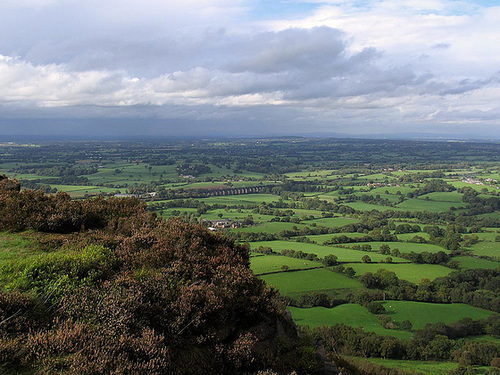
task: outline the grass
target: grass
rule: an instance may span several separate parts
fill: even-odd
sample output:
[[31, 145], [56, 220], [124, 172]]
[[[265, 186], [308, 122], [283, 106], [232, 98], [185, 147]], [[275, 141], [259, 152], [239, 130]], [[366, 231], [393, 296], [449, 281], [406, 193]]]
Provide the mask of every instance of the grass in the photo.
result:
[[244, 205], [242, 206], [251, 205], [257, 205], [263, 202], [268, 203], [276, 202], [280, 199], [278, 196], [270, 194], [245, 194], [243, 195], [217, 196], [199, 199], [207, 204], [238, 205]]
[[438, 277], [443, 277], [454, 271], [451, 269], [440, 265], [424, 264], [394, 264], [396, 263], [388, 264], [364, 263], [349, 263], [343, 265], [346, 267], [352, 267], [356, 272], [356, 276], [360, 276], [368, 272], [374, 273], [379, 269], [384, 269], [395, 272], [398, 277], [405, 280], [415, 283], [419, 282], [423, 279], [428, 279], [433, 280]]
[[2, 288], [8, 283], [11, 267], [15, 267], [16, 264], [32, 259], [37, 259], [42, 252], [38, 249], [30, 238], [24, 235], [5, 232], [0, 232], [0, 288]]
[[274, 272], [281, 271], [284, 264], [291, 270], [303, 269], [306, 268], [321, 267], [322, 263], [305, 260], [283, 256], [273, 255], [267, 255], [263, 256], [251, 257], [251, 268], [256, 275], [269, 272]]
[[302, 229], [306, 227], [306, 225], [289, 222], [266, 222], [254, 225], [239, 229], [238, 231], [246, 232], [250, 232], [267, 233], [276, 234], [286, 230], [292, 231], [293, 230], [298, 230]]
[[406, 210], [398, 207], [385, 206], [366, 203], [357, 201], [358, 202], [343, 203], [341, 204], [348, 206], [349, 206], [354, 209], [360, 211], [370, 211], [374, 210], [381, 211], [404, 211]]
[[326, 234], [320, 235], [315, 235], [305, 236], [308, 238], [318, 243], [319, 244], [321, 244], [326, 241], [330, 241], [332, 238], [337, 237], [343, 235], [354, 238], [357, 238], [362, 237], [366, 235], [365, 233], [349, 232], [345, 233]]
[[413, 330], [424, 329], [426, 324], [431, 323], [443, 322], [447, 324], [458, 321], [466, 317], [469, 317], [475, 320], [480, 319], [484, 319], [494, 314], [493, 312], [463, 304], [444, 304], [407, 301], [385, 301], [383, 304], [393, 322], [401, 322], [409, 319], [413, 326]]
[[[410, 253], [411, 252], [419, 253], [424, 252], [436, 253], [442, 251], [448, 253], [449, 251], [439, 246], [431, 244], [426, 244], [403, 242], [383, 242], [376, 241], [372, 242], [362, 242], [346, 244], [346, 245], [351, 247], [355, 245], [369, 245], [372, 247], [372, 251], [378, 251], [381, 245], [386, 244], [392, 249], [398, 249], [402, 252]], [[413, 235], [420, 235], [418, 232]]]
[[451, 259], [459, 262], [461, 268], [468, 269], [496, 269], [500, 267], [500, 262], [491, 261], [486, 259], [479, 258], [467, 256], [458, 256]]
[[409, 372], [416, 375], [448, 375], [450, 371], [456, 369], [459, 365], [455, 362], [420, 361], [396, 360], [377, 358], [364, 358], [347, 356], [347, 359], [355, 363], [364, 363], [368, 362], [373, 363], [387, 367]]
[[395, 179], [395, 177], [382, 173], [375, 173], [377, 174], [372, 174], [360, 176], [357, 178], [361, 180], [366, 180], [371, 181], [369, 180], [378, 181], [390, 180]]
[[370, 192], [368, 193], [360, 193], [354, 194], [360, 197], [363, 196], [378, 196], [382, 199], [386, 199], [393, 204], [398, 202], [399, 201], [399, 197], [397, 195], [391, 194], [379, 193], [375, 194]]
[[[368, 255], [374, 261], [385, 261], [388, 256], [372, 252], [367, 252], [330, 246], [321, 246], [316, 244], [312, 244], [290, 241], [259, 241], [250, 243], [252, 250], [260, 246], [268, 246], [278, 253], [285, 249], [292, 249], [296, 251], [302, 251], [306, 253], [312, 253], [321, 258], [325, 257], [326, 255], [333, 254], [337, 256], [340, 262], [360, 262], [363, 255]], [[400, 258], [391, 256], [394, 262], [407, 262], [407, 260]]]
[[92, 195], [96, 195], [106, 193], [112, 193], [125, 192], [125, 189], [112, 188], [99, 186], [89, 186], [67, 185], [61, 185], [51, 184], [50, 186], [57, 189], [59, 191], [63, 191], [67, 193], [72, 197], [79, 198], [83, 197], [87, 194]]
[[417, 211], [438, 212], [442, 212], [449, 211], [452, 206], [458, 208], [465, 207], [465, 203], [444, 202], [440, 202], [429, 200], [429, 201], [421, 199], [408, 199], [399, 204], [398, 208], [408, 211]]
[[388, 194], [393, 194], [395, 195], [398, 191], [402, 193], [401, 194], [406, 196], [407, 193], [412, 192], [417, 188], [413, 188], [404, 186], [382, 186], [371, 190], [370, 192], [372, 195], [381, 194], [385, 194], [387, 190]]
[[37, 253], [31, 240], [19, 234], [15, 234], [6, 232], [0, 232], [0, 263], [4, 263], [9, 261], [28, 257]]
[[340, 323], [355, 327], [362, 327], [366, 331], [373, 332], [382, 335], [389, 335], [397, 337], [401, 339], [409, 339], [413, 336], [411, 332], [391, 330], [383, 328], [375, 315], [370, 313], [365, 307], [357, 304], [344, 304], [331, 308], [320, 307], [306, 308], [299, 308], [289, 307], [295, 322], [299, 325], [306, 325], [311, 327], [324, 326], [331, 326]]
[[347, 276], [324, 269], [316, 269], [312, 270], [308, 270], [289, 272], [285, 272], [261, 276], [267, 285], [276, 287], [280, 291], [282, 295], [296, 295], [309, 292], [318, 291], [331, 291], [337, 289], [363, 289], [363, 286], [357, 280], [349, 278]]
[[182, 213], [186, 213], [190, 214], [192, 213], [197, 215], [197, 209], [195, 208], [169, 208], [165, 209], [160, 209], [155, 212], [158, 212], [164, 217], [168, 218], [172, 216], [180, 216], [178, 215], [174, 215], [174, 211], [179, 211], [182, 215]]
[[331, 228], [342, 227], [349, 224], [354, 224], [359, 222], [359, 220], [358, 219], [342, 217], [334, 217], [332, 218], [322, 218], [313, 220], [309, 220], [303, 221], [303, 223], [309, 225], [315, 222], [318, 226], [322, 226]]
[[472, 251], [473, 254], [477, 256], [500, 257], [500, 242], [479, 242], [466, 249]]
[[476, 234], [479, 238], [481, 241], [485, 241], [494, 242], [496, 237], [500, 235], [497, 231], [496, 233], [496, 229], [495, 227], [495, 231], [490, 232], [476, 233]]
[[[416, 233], [411, 233], [397, 234], [397, 236], [398, 240], [402, 241], [406, 241], [411, 240], [414, 236], [418, 236], [422, 237], [427, 240], [430, 240], [430, 235], [427, 233], [423, 232], [420, 232]], [[445, 251], [446, 253], [446, 250], [441, 248], [441, 250]]]
[[493, 187], [485, 185], [477, 185], [463, 182], [459, 181], [454, 181], [449, 183], [452, 185], [458, 189], [458, 188], [469, 187], [479, 192], [482, 191], [483, 188], [485, 188], [489, 191], [497, 192], [496, 191], [498, 190]]
[[462, 199], [463, 195], [463, 194], [456, 192], [432, 192], [434, 193], [430, 193], [420, 196], [419, 199], [423, 199], [427, 198], [433, 201], [447, 202], [458, 203], [463, 203]]

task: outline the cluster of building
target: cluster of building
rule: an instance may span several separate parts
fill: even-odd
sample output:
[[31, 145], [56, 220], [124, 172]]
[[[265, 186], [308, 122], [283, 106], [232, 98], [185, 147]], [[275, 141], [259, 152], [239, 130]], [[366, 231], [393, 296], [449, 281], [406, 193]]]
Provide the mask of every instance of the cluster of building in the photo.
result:
[[238, 220], [226, 219], [222, 219], [220, 220], [204, 220], [205, 224], [209, 225], [208, 226], [208, 229], [214, 231], [218, 229], [231, 228], [237, 228], [241, 227], [241, 222], [237, 221]]

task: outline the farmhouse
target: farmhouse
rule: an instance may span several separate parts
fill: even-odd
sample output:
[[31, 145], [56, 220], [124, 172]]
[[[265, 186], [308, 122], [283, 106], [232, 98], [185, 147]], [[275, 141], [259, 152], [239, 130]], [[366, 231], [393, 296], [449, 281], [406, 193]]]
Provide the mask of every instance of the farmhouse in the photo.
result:
[[229, 228], [238, 228], [241, 226], [241, 222], [240, 222], [236, 220], [226, 219], [222, 219], [224, 220], [204, 220], [205, 223], [209, 226], [211, 230]]

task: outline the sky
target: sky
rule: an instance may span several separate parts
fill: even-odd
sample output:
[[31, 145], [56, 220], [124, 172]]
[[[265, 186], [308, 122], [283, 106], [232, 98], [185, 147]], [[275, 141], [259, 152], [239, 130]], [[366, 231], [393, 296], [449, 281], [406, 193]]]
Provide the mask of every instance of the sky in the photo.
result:
[[407, 136], [500, 138], [500, 0], [126, 0], [0, 0], [0, 136], [11, 135], [143, 136], [257, 136], [322, 135], [403, 137]]

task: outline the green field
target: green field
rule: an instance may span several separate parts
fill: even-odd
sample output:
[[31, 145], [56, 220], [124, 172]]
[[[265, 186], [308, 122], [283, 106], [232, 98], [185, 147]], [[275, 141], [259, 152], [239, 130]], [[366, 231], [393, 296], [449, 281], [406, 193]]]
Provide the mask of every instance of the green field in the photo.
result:
[[403, 211], [407, 209], [396, 207], [379, 205], [366, 203], [357, 201], [358, 202], [354, 202], [344, 203], [343, 204], [352, 208], [359, 211], [373, 211], [371, 210], [384, 211], [388, 210], [391, 211]]
[[306, 308], [299, 308], [289, 307], [293, 317], [297, 324], [313, 327], [327, 325], [325, 326], [333, 325], [340, 323], [355, 327], [363, 327], [365, 331], [374, 332], [378, 334], [395, 336], [401, 339], [410, 339], [413, 333], [404, 331], [390, 330], [382, 327], [376, 316], [368, 311], [365, 307], [357, 304], [344, 304], [331, 308], [320, 307]]
[[326, 241], [330, 241], [332, 238], [337, 237], [343, 235], [353, 238], [357, 238], [362, 237], [366, 235], [365, 233], [349, 232], [344, 233], [327, 234], [319, 235], [315, 235], [305, 236], [308, 238], [318, 243], [319, 244], [321, 244]]
[[355, 195], [360, 197], [365, 196], [377, 196], [381, 198], [382, 199], [387, 199], [389, 202], [394, 204], [395, 203], [399, 202], [399, 196], [392, 194], [388, 194], [382, 193], [374, 194], [370, 192], [371, 193], [356, 193]]
[[[374, 262], [385, 261], [388, 256], [373, 252], [367, 252], [339, 247], [327, 246], [290, 241], [259, 241], [250, 243], [252, 249], [255, 249], [260, 246], [269, 247], [279, 253], [281, 250], [290, 249], [297, 251], [302, 251], [305, 253], [309, 253], [316, 254], [318, 257], [322, 258], [330, 254], [335, 254], [340, 262], [360, 262], [362, 257], [367, 254]], [[391, 256], [394, 262], [409, 262], [403, 258], [393, 257]]]
[[484, 232], [480, 233], [476, 233], [476, 234], [479, 238], [482, 241], [491, 242], [495, 242], [496, 237], [500, 235], [497, 231], [496, 227], [493, 231]]
[[321, 267], [322, 263], [305, 260], [288, 257], [284, 256], [272, 255], [264, 255], [264, 256], [251, 257], [251, 268], [253, 272], [257, 275], [264, 273], [281, 271], [284, 264], [291, 270], [317, 267]]
[[399, 323], [408, 319], [413, 324], [413, 330], [423, 329], [427, 323], [443, 322], [447, 324], [458, 321], [465, 317], [470, 317], [473, 319], [484, 319], [495, 313], [490, 311], [474, 307], [464, 304], [442, 304], [407, 301], [387, 301], [382, 303], [392, 320]]
[[[378, 251], [381, 245], [386, 244], [392, 249], [398, 249], [402, 252], [410, 253], [411, 252], [419, 253], [423, 252], [436, 253], [442, 251], [448, 253], [449, 251], [439, 246], [431, 244], [426, 244], [403, 242], [380, 242], [377, 241], [373, 242], [361, 242], [344, 244], [351, 247], [355, 245], [369, 245], [372, 247], [372, 251]], [[418, 232], [412, 235], [420, 235]]]
[[387, 192], [390, 194], [394, 194], [395, 196], [398, 191], [403, 195], [406, 196], [407, 193], [412, 192], [417, 189], [405, 186], [381, 186], [383, 187], [378, 187], [371, 190], [370, 191], [371, 194], [384, 194]]
[[458, 203], [463, 203], [462, 199], [463, 195], [463, 194], [456, 192], [432, 192], [434, 193], [430, 193], [420, 196], [419, 195], [419, 199], [425, 199], [427, 198], [433, 201], [447, 202]]
[[438, 212], [449, 211], [451, 207], [460, 208], [465, 207], [465, 203], [461, 203], [434, 201], [430, 200], [428, 201], [421, 199], [409, 199], [404, 201], [396, 206], [400, 209], [410, 211], [417, 211]]
[[479, 258], [466, 256], [458, 256], [451, 259], [459, 262], [461, 268], [466, 269], [496, 269], [500, 267], [500, 262], [491, 261], [486, 259]]
[[114, 188], [95, 186], [88, 186], [66, 185], [61, 185], [51, 184], [50, 186], [57, 189], [58, 191], [62, 191], [66, 192], [71, 196], [76, 198], [80, 198], [85, 196], [86, 194], [90, 195], [107, 194], [112, 193], [112, 194], [125, 192], [125, 189]]
[[347, 276], [324, 269], [310, 270], [287, 272], [265, 275], [261, 277], [267, 285], [276, 287], [283, 295], [295, 295], [308, 292], [317, 291], [330, 291], [336, 289], [362, 289], [363, 287], [357, 280], [349, 278]]
[[500, 242], [479, 242], [466, 249], [471, 251], [474, 255], [479, 256], [498, 257], [496, 258], [500, 257]]
[[[276, 234], [286, 230], [290, 231], [304, 229], [306, 225], [289, 222], [264, 222], [259, 224], [249, 226], [238, 229], [238, 231], [245, 232], [269, 233]], [[234, 218], [239, 219], [235, 215]], [[243, 215], [242, 219], [245, 217]]]
[[242, 206], [259, 204], [263, 202], [266, 203], [276, 202], [280, 199], [278, 196], [270, 194], [247, 194], [243, 195], [236, 195], [220, 196], [216, 196], [200, 199], [207, 204], [213, 204], [230, 205], [235, 206], [242, 205]]
[[378, 173], [374, 174], [370, 174], [361, 176], [359, 176], [358, 179], [365, 180], [382, 181], [395, 179], [395, 177], [384, 173]]
[[346, 267], [352, 267], [356, 272], [356, 276], [360, 276], [367, 272], [375, 273], [379, 269], [384, 269], [395, 272], [399, 279], [400, 278], [415, 283], [419, 282], [423, 279], [428, 279], [433, 280], [438, 277], [443, 277], [454, 271], [451, 269], [440, 265], [424, 264], [393, 264], [361, 263], [348, 263], [343, 265]]
[[[450, 371], [456, 369], [459, 365], [455, 362], [420, 361], [396, 360], [377, 358], [346, 357], [352, 362], [357, 363], [369, 362], [404, 371], [409, 372], [415, 375], [448, 375]], [[484, 368], [474, 367], [474, 370], [484, 370]], [[477, 372], [475, 373], [479, 374], [481, 373]]]
[[[422, 237], [427, 240], [430, 240], [430, 235], [427, 233], [423, 232], [419, 232], [417, 233], [409, 233], [397, 234], [397, 237], [399, 241], [408, 241], [412, 239], [413, 237], [418, 236]], [[447, 252], [447, 250], [443, 248], [441, 248], [441, 250]], [[431, 245], [429, 246], [433, 246], [435, 245]]]
[[303, 221], [303, 223], [309, 225], [315, 222], [318, 226], [322, 226], [330, 228], [342, 227], [346, 225], [351, 224], [358, 223], [359, 219], [350, 218], [342, 217], [334, 217], [332, 218], [323, 218], [312, 220], [307, 220]]

